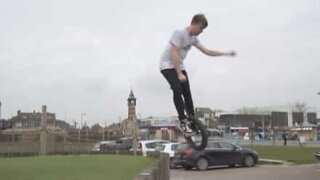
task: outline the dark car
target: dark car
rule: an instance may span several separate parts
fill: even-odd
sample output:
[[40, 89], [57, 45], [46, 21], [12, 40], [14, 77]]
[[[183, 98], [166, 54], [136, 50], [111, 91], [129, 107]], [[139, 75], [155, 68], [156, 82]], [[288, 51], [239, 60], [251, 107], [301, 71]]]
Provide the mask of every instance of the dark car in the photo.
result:
[[316, 159], [320, 162], [320, 150], [319, 152], [315, 152], [314, 155]]
[[195, 167], [200, 170], [206, 170], [210, 166], [223, 165], [227, 165], [231, 167], [238, 165], [242, 165], [247, 167], [251, 167], [255, 165], [258, 161], [258, 156], [256, 152], [252, 150], [243, 148], [228, 142], [218, 141], [209, 141], [207, 146], [205, 149], [200, 151], [192, 149], [188, 144], [182, 144], [178, 146], [178, 149], [175, 155], [174, 162], [176, 166], [182, 166], [184, 169], [189, 170]]
[[124, 151], [129, 151], [132, 147], [132, 138], [122, 138], [113, 143], [101, 144], [100, 147], [100, 151], [103, 152], [107, 152]]

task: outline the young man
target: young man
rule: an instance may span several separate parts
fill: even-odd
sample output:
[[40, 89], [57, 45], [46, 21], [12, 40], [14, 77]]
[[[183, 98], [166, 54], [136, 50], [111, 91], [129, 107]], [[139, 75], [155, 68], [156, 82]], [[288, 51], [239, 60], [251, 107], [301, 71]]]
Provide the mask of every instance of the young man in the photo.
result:
[[187, 117], [185, 113], [185, 108], [188, 116], [194, 116], [194, 109], [192, 97], [190, 89], [189, 84], [188, 76], [183, 62], [189, 50], [194, 46], [198, 49], [205, 54], [209, 56], [235, 56], [235, 51], [225, 52], [221, 52], [208, 49], [201, 44], [197, 37], [208, 25], [206, 18], [203, 14], [197, 14], [193, 16], [193, 17], [190, 25], [182, 30], [176, 30], [170, 40], [165, 50], [162, 55], [160, 63], [160, 70], [163, 75], [166, 79], [170, 85], [173, 92], [173, 96], [174, 104], [178, 113], [181, 124], [181, 128], [186, 132], [193, 132], [187, 125]]

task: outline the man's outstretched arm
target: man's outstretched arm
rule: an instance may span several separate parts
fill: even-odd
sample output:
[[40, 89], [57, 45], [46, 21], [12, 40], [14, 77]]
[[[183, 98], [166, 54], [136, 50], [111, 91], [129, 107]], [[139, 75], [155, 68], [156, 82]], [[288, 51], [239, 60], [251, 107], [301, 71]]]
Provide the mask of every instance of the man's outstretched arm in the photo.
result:
[[236, 55], [236, 52], [235, 51], [223, 52], [218, 51], [214, 50], [207, 49], [207, 48], [201, 45], [197, 46], [196, 46], [201, 52], [209, 56], [230, 56], [232, 57]]

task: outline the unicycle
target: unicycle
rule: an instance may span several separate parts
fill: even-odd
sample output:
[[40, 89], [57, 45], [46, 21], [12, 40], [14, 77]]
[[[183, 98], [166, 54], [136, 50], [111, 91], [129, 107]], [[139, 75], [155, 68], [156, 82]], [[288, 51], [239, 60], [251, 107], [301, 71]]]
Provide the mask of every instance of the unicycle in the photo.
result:
[[187, 118], [187, 119], [189, 123], [188, 125], [191, 130], [192, 128], [193, 133], [188, 134], [184, 133], [184, 137], [187, 142], [193, 149], [198, 150], [202, 150], [207, 146], [208, 134], [206, 129], [202, 122], [196, 118], [192, 116], [191, 116]]

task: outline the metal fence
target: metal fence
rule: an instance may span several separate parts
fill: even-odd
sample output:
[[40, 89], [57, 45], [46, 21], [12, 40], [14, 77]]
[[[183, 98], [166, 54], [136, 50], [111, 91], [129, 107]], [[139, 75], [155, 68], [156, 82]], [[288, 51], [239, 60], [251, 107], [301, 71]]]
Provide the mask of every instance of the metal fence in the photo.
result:
[[[12, 134], [0, 134], [0, 156], [22, 156], [37, 155], [41, 154], [41, 142], [39, 133]], [[48, 133], [45, 143], [45, 148], [46, 154], [69, 154], [90, 153], [91, 149], [95, 143], [100, 140], [90, 140], [80, 139], [80, 142], [77, 137], [68, 135], [52, 134]]]

